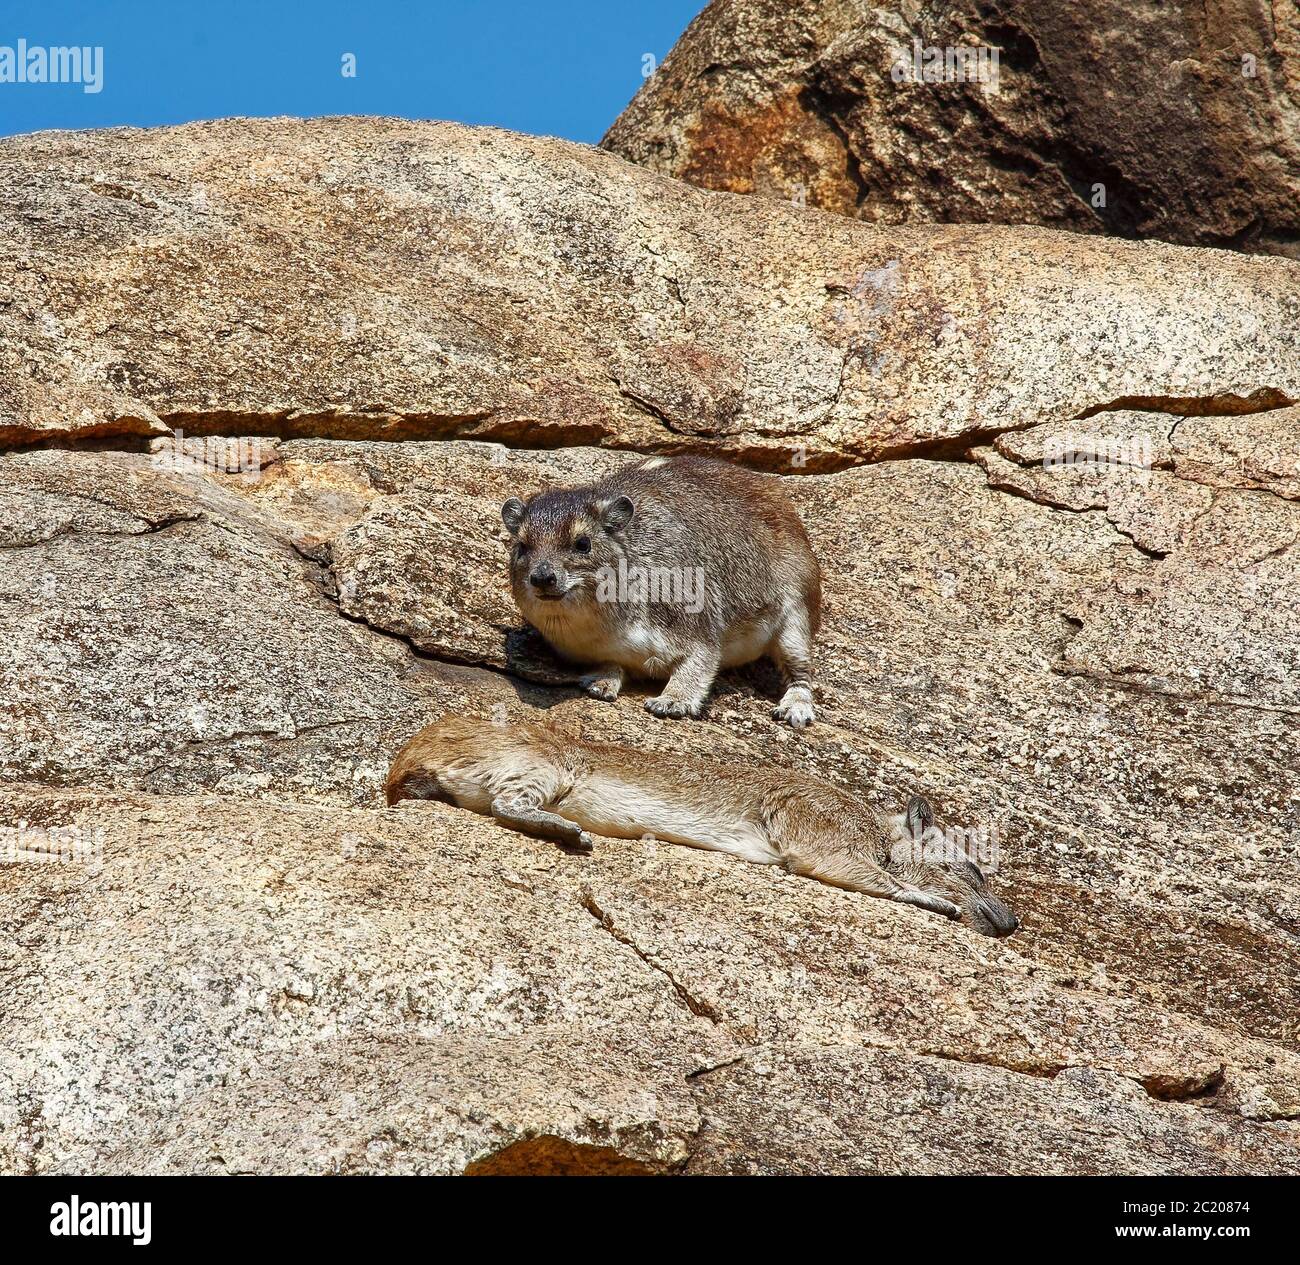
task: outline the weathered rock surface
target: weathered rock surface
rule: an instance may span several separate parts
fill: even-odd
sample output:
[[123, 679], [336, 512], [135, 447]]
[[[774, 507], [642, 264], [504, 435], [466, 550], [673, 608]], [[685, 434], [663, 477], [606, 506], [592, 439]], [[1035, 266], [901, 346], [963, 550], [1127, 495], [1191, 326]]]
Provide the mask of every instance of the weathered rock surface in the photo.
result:
[[[510, 453], [490, 445], [287, 441], [260, 476], [160, 472], [141, 454], [21, 452], [0, 459], [0, 474], [30, 489], [57, 466], [72, 528], [59, 535], [12, 523], [6, 560], [5, 775], [64, 787], [9, 786], [11, 819], [106, 832], [104, 866], [5, 866], [15, 991], [7, 1073], [19, 1114], [4, 1127], [13, 1167], [454, 1172], [468, 1164], [706, 1171], [1299, 1170], [1300, 1059], [1295, 1055], [1299, 959], [1294, 704], [1269, 709], [1076, 662], [1092, 621], [1114, 636], [1106, 589], [1161, 569], [1100, 513], [1068, 513], [990, 488], [976, 465], [903, 460], [789, 483], [829, 570], [820, 727], [797, 737], [770, 724], [763, 672], [726, 677], [706, 724], [652, 725], [634, 694], [611, 708], [554, 685], [567, 671], [536, 649], [517, 657], [495, 510], [502, 494], [595, 473], [619, 457], [597, 451]], [[921, 788], [955, 821], [993, 831], [1024, 931], [998, 946], [919, 914], [665, 846], [604, 843], [591, 863], [437, 805], [378, 812], [379, 783], [394, 746], [426, 719], [451, 709], [512, 716], [537, 705], [592, 736], [815, 768], [885, 807]], [[1227, 649], [1196, 628], [1162, 648], [1192, 672]], [[511, 1016], [475, 1013], [476, 970], [500, 983]], [[142, 1059], [141, 1042], [155, 1049], [197, 1005], [182, 1051]], [[94, 988], [70, 1010], [37, 1000], [65, 994], [94, 962]], [[132, 518], [108, 531], [78, 524], [102, 500]], [[536, 871], [545, 876], [544, 909], [510, 912]], [[965, 1143], [951, 1136], [952, 1101], [973, 1107]], [[870, 1129], [896, 1097], [911, 1124]], [[1237, 619], [1266, 619], [1274, 597], [1254, 609], [1237, 593]], [[193, 987], [174, 997], [165, 981], [180, 964]], [[883, 1086], [868, 1052], [896, 1055]], [[352, 878], [372, 855], [395, 869]], [[826, 1122], [859, 1119], [848, 1144]], [[1013, 1156], [1012, 1121], [1035, 1142]], [[568, 995], [593, 980], [618, 996]], [[788, 1120], [792, 1077], [808, 1086]], [[834, 1095], [817, 1088], [851, 1064]], [[119, 1015], [114, 993], [142, 1000]], [[759, 1145], [780, 1121], [781, 1146]]]
[[[1293, 3], [1235, 0], [1211, 6], [1188, 0], [1134, 7], [1128, 0], [950, 0], [933, 5], [906, 0], [715, 0], [694, 22], [610, 130], [602, 144], [625, 158], [706, 188], [793, 200], [873, 222], [1025, 223], [1300, 256], [1300, 12]], [[925, 81], [927, 49], [996, 50], [996, 76], [953, 75]]]
[[752, 199], [714, 197], [583, 146], [455, 125], [348, 119], [238, 121], [145, 131], [51, 134], [0, 141], [0, 294], [0, 444], [143, 435], [165, 423], [189, 433], [395, 440], [462, 436], [530, 447], [710, 448], [782, 471], [832, 468], [1133, 402], [1201, 414], [1247, 410], [1300, 401], [1300, 265], [1037, 231], [933, 226], [886, 230]]
[[[158, 175], [121, 184], [153, 200], [204, 154], [215, 190], [237, 145], [262, 146], [261, 171], [307, 171], [330, 146], [355, 163], [353, 249], [333, 219], [293, 219], [315, 186], [266, 190], [256, 232], [231, 228], [165, 346], [141, 321], [155, 289], [181, 286], [167, 230], [129, 303], [108, 274], [143, 245], [92, 217], [153, 213], [133, 199], [74, 201], [39, 240], [42, 277], [72, 279], [99, 240], [99, 286], [64, 292], [61, 322], [120, 303], [119, 354], [166, 377], [131, 397], [191, 440], [102, 433], [92, 448], [55, 448], [29, 411], [0, 461], [0, 848], [24, 859], [0, 865], [0, 1167], [8, 1171], [573, 1172], [1300, 1172], [1300, 742], [1297, 460], [1296, 266], [1288, 261], [1005, 230], [906, 230], [918, 269], [961, 257], [979, 283], [963, 293], [980, 345], [944, 363], [915, 291], [899, 286], [889, 374], [918, 363], [910, 423], [887, 430], [850, 356], [833, 415], [807, 431], [811, 461], [785, 477], [827, 573], [818, 726], [796, 735], [770, 722], [774, 678], [762, 667], [724, 675], [704, 722], [670, 725], [645, 715], [637, 689], [613, 706], [585, 698], [511, 608], [498, 506], [506, 496], [594, 477], [645, 450], [689, 442], [659, 420], [633, 411], [592, 432], [585, 411], [485, 441], [459, 438], [432, 395], [517, 380], [520, 336], [482, 332], [474, 359], [439, 369], [402, 341], [451, 298], [490, 324], [494, 289], [480, 283], [523, 250], [560, 261], [593, 222], [519, 216], [544, 178], [623, 234], [583, 292], [519, 266], [519, 285], [556, 295], [531, 345], [591, 381], [630, 345], [649, 282], [632, 274], [616, 305], [600, 270], [647, 235], [667, 250], [695, 241], [682, 216], [722, 234], [772, 296], [826, 294], [809, 257], [883, 237], [867, 225], [684, 189], [587, 150], [458, 128], [350, 123], [223, 124], [134, 137], [131, 158], [119, 133], [4, 142], [5, 162], [156, 164]], [[603, 841], [582, 859], [439, 804], [380, 805], [390, 755], [421, 723], [450, 711], [509, 717], [542, 712], [591, 737], [814, 770], [890, 810], [915, 791], [988, 842], [1024, 929], [998, 943], [936, 918], [740, 863], [651, 843]], [[365, 259], [369, 290], [411, 300], [359, 353], [288, 292], [290, 264], [303, 275]], [[388, 216], [399, 170], [408, 207], [465, 207], [457, 267], [479, 269], [470, 287], [407, 267], [427, 244]], [[788, 443], [777, 397], [750, 396], [744, 428], [688, 440], [767, 467]], [[1055, 299], [1083, 279], [1125, 341], [1111, 360]], [[755, 326], [719, 387], [786, 353], [798, 323]], [[206, 313], [252, 309], [271, 334], [224, 352]], [[381, 372], [436, 425], [363, 410]], [[62, 384], [96, 377], [89, 345], [67, 336]], [[5, 326], [7, 363], [43, 364], [22, 323]], [[91, 856], [40, 865], [68, 829]], [[679, 272], [688, 287], [726, 256], [722, 247]], [[569, 302], [570, 355], [546, 321]], [[692, 337], [725, 341], [701, 310]], [[954, 419], [962, 355], [968, 411]]]
[[1276, 1044], [1216, 1030], [1128, 995], [1111, 980], [1071, 981], [1018, 952], [902, 907], [855, 898], [790, 876], [655, 844], [607, 843], [594, 858], [573, 858], [455, 810], [423, 803], [385, 812], [221, 799], [78, 793], [15, 786], [9, 802], [29, 822], [74, 825], [103, 848], [96, 865], [9, 865], [3, 874], [6, 1041], [0, 1065], [0, 1162], [7, 1171], [285, 1172], [752, 1171], [1294, 1171], [1300, 1156], [1298, 1125], [1267, 1117], [1300, 1109], [1300, 1058]]

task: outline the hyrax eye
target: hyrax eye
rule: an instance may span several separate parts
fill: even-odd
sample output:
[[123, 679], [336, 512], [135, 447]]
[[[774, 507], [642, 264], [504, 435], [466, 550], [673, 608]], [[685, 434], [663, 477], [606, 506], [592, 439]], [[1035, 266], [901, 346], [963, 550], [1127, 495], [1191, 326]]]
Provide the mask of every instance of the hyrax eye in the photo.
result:
[[573, 543], [573, 547], [576, 552], [583, 554], [590, 553], [592, 545], [590, 537], [583, 535], [576, 538]]

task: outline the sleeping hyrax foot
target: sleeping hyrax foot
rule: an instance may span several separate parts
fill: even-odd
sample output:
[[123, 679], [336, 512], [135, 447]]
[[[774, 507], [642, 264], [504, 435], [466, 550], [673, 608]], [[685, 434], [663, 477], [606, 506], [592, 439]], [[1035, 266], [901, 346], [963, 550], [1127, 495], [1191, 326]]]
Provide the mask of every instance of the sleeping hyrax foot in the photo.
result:
[[811, 691], [806, 687], [799, 686], [788, 689], [772, 713], [773, 718], [787, 724], [796, 729], [802, 729], [811, 725], [816, 720]]
[[703, 707], [702, 701], [681, 700], [662, 695], [645, 700], [644, 705], [646, 710], [657, 716], [665, 718], [696, 718], [701, 715]]
[[591, 853], [594, 848], [594, 839], [588, 832], [580, 830], [577, 834], [565, 837], [558, 840], [559, 845], [563, 850], [578, 853]]
[[624, 677], [623, 670], [615, 665], [610, 667], [605, 667], [580, 678], [579, 683], [585, 692], [592, 697], [609, 702], [616, 701], [620, 693]]

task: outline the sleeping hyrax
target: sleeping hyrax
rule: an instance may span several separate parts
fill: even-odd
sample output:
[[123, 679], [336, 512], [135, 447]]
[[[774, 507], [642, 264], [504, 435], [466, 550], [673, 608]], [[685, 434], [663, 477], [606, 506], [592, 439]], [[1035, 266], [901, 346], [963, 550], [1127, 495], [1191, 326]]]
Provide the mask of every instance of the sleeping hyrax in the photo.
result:
[[389, 805], [405, 798], [435, 798], [493, 817], [513, 828], [553, 838], [574, 849], [591, 850], [593, 834], [619, 838], [654, 838], [704, 849], [719, 850], [753, 862], [774, 864], [832, 885], [907, 904], [955, 919], [963, 915], [981, 935], [1006, 936], [1020, 925], [1014, 914], [990, 891], [984, 873], [963, 855], [924, 841], [938, 834], [928, 802], [914, 795], [900, 821], [892, 823], [840, 788], [795, 770], [729, 764], [584, 740], [542, 725], [450, 717], [429, 726], [409, 740], [395, 758], [385, 786]]
[[770, 655], [784, 674], [786, 689], [772, 715], [798, 729], [814, 720], [811, 680], [812, 641], [820, 623], [820, 570], [804, 528], [778, 480], [714, 460], [678, 457], [644, 459], [593, 485], [507, 500], [501, 515], [513, 538], [510, 565], [512, 591], [522, 614], [564, 659], [594, 667], [581, 683], [592, 696], [613, 701], [628, 674], [668, 681], [662, 692], [644, 704], [650, 712], [663, 717], [699, 716], [718, 670]]

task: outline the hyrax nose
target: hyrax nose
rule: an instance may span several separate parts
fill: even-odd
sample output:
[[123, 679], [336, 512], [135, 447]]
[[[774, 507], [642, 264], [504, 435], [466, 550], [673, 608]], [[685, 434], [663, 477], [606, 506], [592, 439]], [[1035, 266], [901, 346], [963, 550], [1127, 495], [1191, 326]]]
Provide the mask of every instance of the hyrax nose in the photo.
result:
[[545, 591], [553, 590], [558, 582], [558, 577], [552, 565], [544, 561], [532, 570], [529, 577], [530, 584], [537, 589]]

